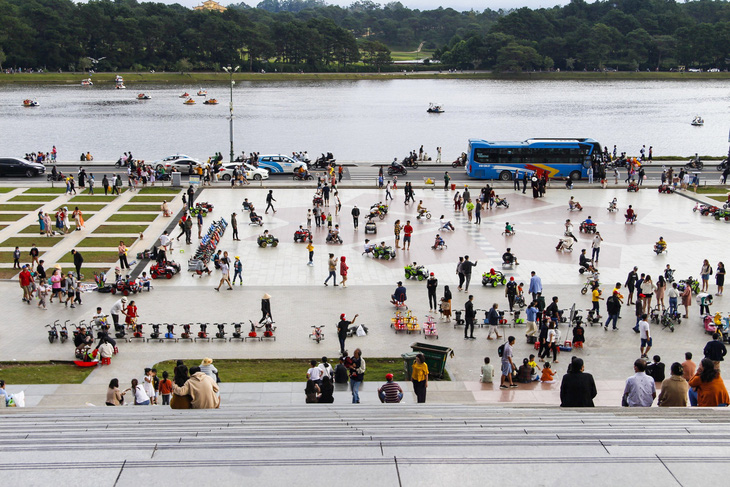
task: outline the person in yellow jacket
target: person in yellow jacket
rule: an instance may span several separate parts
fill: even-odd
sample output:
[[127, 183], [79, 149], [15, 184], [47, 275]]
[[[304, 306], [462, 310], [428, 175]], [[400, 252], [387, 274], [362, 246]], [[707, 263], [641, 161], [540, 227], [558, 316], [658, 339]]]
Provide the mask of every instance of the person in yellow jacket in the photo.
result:
[[412, 375], [411, 377], [415, 394], [416, 394], [418, 403], [426, 403], [426, 395], [428, 384], [428, 377], [429, 373], [427, 364], [425, 362], [424, 354], [418, 353], [412, 367]]

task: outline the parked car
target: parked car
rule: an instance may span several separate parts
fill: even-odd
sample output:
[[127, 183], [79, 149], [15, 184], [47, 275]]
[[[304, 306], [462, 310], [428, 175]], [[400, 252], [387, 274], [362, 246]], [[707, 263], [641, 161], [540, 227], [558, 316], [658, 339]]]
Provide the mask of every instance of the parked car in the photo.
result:
[[267, 155], [259, 156], [258, 163], [259, 168], [264, 169], [271, 173], [291, 173], [303, 166], [305, 170], [308, 170], [306, 163], [295, 160], [287, 156], [279, 154], [274, 155]]
[[[159, 170], [164, 168], [165, 172], [170, 172], [174, 166], [181, 173], [193, 174], [196, 168], [203, 165], [201, 162], [193, 158], [183, 154], [175, 154], [153, 162], [153, 167]], [[193, 171], [189, 171], [192, 163]]]
[[43, 164], [15, 157], [0, 157], [0, 176], [19, 176], [34, 177], [45, 173], [45, 168]]
[[247, 181], [252, 179], [258, 181], [269, 178], [269, 172], [263, 169], [252, 166], [246, 163], [236, 162], [233, 163], [226, 163], [221, 166], [218, 173], [218, 178], [229, 182], [232, 177], [234, 167], [238, 166], [240, 170], [241, 166], [245, 172]]

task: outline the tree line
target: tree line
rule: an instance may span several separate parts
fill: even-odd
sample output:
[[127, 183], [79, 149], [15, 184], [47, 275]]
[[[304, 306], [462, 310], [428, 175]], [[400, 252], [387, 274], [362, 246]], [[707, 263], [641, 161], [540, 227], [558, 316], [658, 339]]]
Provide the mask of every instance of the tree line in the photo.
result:
[[566, 6], [535, 10], [524, 8], [509, 12], [491, 10], [458, 12], [448, 7], [423, 11], [405, 8], [399, 1], [381, 5], [368, 0], [359, 0], [346, 7], [328, 5], [322, 0], [262, 0], [254, 9], [242, 3], [221, 12], [192, 10], [181, 6], [131, 0], [90, 0], [84, 4], [67, 0], [0, 0], [0, 67], [43, 68], [49, 70], [77, 70], [93, 68], [104, 71], [153, 69], [163, 71], [217, 70], [228, 64], [240, 64], [245, 70], [361, 71], [398, 68], [391, 66], [391, 50], [414, 50], [421, 44], [445, 67], [491, 69], [510, 71], [541, 69], [667, 69], [679, 66], [726, 68], [730, 63], [730, 4], [727, 0], [700, 0], [678, 3], [673, 0], [615, 0], [590, 3], [574, 0]]

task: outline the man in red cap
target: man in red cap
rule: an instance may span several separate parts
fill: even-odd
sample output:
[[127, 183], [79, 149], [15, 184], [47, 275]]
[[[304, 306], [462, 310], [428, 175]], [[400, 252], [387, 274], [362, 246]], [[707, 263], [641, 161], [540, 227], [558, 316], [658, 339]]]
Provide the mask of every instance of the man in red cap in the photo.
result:
[[340, 320], [337, 326], [338, 337], [341, 349], [339, 354], [344, 355], [348, 352], [345, 348], [345, 341], [347, 337], [347, 333], [350, 325], [355, 323], [356, 320], [359, 315], [357, 313], [354, 317], [352, 321], [347, 321], [345, 318], [346, 316], [343, 312], [340, 316]]
[[438, 302], [436, 297], [438, 281], [432, 271], [428, 280], [427, 281], [427, 288], [429, 303], [429, 311], [436, 311], [438, 308], [437, 304]]
[[392, 380], [394, 377], [392, 373], [388, 373], [385, 377], [387, 382], [378, 389], [378, 395], [381, 403], [400, 403], [403, 397], [403, 391], [400, 385]]

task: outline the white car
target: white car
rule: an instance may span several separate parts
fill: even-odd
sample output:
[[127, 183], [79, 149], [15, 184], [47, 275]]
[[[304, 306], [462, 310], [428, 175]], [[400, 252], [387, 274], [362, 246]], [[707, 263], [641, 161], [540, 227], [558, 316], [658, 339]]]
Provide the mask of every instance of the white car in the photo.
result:
[[[183, 154], [175, 154], [153, 162], [153, 166], [157, 169], [163, 169], [169, 173], [174, 166], [181, 173], [193, 174], [198, 166], [203, 166], [203, 164], [198, 160]], [[192, 163], [193, 172], [189, 171]]]
[[245, 171], [246, 179], [260, 181], [260, 180], [269, 178], [269, 172], [263, 169], [252, 166], [246, 163], [236, 162], [232, 163], [224, 163], [219, 169], [218, 174], [218, 178], [226, 181], [230, 181], [233, 175], [233, 171], [234, 167], [242, 167]]
[[303, 162], [295, 160], [285, 155], [276, 154], [274, 155], [267, 155], [259, 156], [258, 163], [259, 168], [264, 169], [272, 173], [292, 173], [302, 167], [306, 170], [308, 170], [307, 164]]

